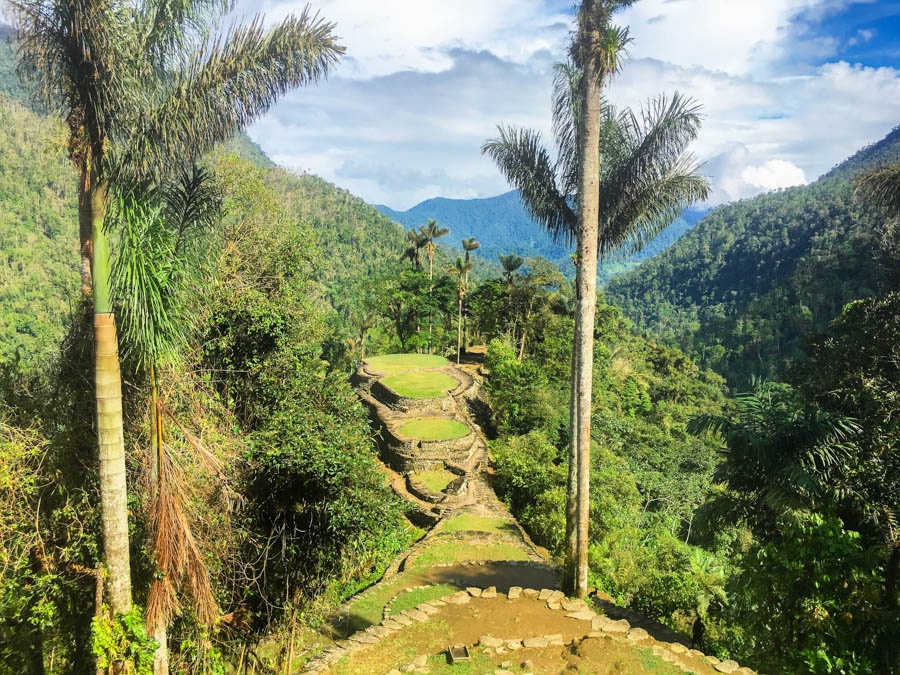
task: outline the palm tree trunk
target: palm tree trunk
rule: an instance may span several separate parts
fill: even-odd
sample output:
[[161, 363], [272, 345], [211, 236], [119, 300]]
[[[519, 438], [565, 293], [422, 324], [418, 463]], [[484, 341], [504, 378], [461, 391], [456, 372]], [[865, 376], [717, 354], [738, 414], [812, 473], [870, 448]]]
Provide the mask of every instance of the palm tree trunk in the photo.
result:
[[[158, 395], [158, 387], [155, 368], [152, 363], [150, 367], [151, 389], [151, 428], [152, 444], [150, 456], [150, 476], [152, 489], [158, 493], [159, 471], [162, 460], [161, 454], [163, 450], [163, 426]], [[153, 675], [167, 675], [169, 671], [169, 665], [167, 645], [167, 626], [162, 620], [156, 628], [150, 626], [152, 637], [158, 642], [158, 646], [154, 653], [153, 660]]]
[[80, 241], [79, 246], [81, 264], [80, 269], [82, 298], [85, 299], [90, 296], [92, 289], [92, 211], [90, 201], [90, 159], [83, 163], [79, 180], [78, 202], [79, 230]]
[[517, 360], [521, 362], [524, 357], [526, 343], [527, 327], [527, 320], [523, 322], [523, 327], [521, 339], [520, 348]]
[[129, 612], [131, 605], [131, 591], [126, 476], [123, 428], [121, 382], [115, 317], [110, 296], [110, 283], [111, 255], [107, 236], [102, 227], [108, 201], [108, 184], [96, 185], [84, 199], [90, 200], [92, 214], [94, 318], [95, 348], [95, 383], [99, 455], [101, 510], [104, 545], [104, 559], [107, 575], [107, 599], [113, 612]]
[[[566, 514], [566, 552], [563, 585], [568, 595], [575, 595], [575, 589], [577, 550], [576, 524], [577, 518], [578, 462], [577, 442], [578, 428], [578, 389], [577, 384], [578, 362], [577, 338], [579, 330], [578, 314], [576, 310], [572, 340], [572, 346], [569, 407], [570, 413], [568, 457], [569, 461], [567, 487]], [[580, 273], [576, 270], [576, 276]]]
[[[579, 179], [578, 248], [580, 274], [578, 303], [579, 323], [577, 339], [578, 359], [578, 476], [576, 594], [580, 599], [587, 596], [590, 501], [590, 456], [593, 355], [593, 334], [596, 306], [596, 278], [598, 247], [599, 194], [599, 151], [601, 116], [601, 89], [596, 59], [592, 57], [586, 65], [581, 85], [583, 112], [581, 123], [582, 160]], [[591, 53], [591, 47], [599, 42], [599, 33], [595, 28], [589, 31], [582, 27], [577, 39], [584, 45], [584, 53]], [[593, 5], [592, 0], [584, 0], [583, 10], [590, 15]]]
[[461, 360], [462, 340], [462, 305], [463, 297], [461, 293], [459, 297], [458, 316], [458, 334], [457, 357], [457, 363], [459, 366]]

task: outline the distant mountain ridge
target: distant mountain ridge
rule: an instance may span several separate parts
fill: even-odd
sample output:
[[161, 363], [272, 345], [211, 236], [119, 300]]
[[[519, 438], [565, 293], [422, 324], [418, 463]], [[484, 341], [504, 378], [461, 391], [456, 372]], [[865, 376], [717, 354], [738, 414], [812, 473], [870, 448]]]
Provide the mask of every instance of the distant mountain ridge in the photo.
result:
[[[569, 277], [575, 276], [570, 256], [574, 249], [555, 242], [527, 212], [518, 191], [513, 190], [493, 197], [474, 199], [435, 198], [424, 201], [405, 211], [397, 211], [383, 205], [374, 205], [381, 213], [408, 228], [424, 224], [430, 218], [451, 229], [453, 241], [447, 243], [458, 247], [461, 238], [475, 237], [482, 245], [478, 252], [482, 257], [496, 261], [498, 255], [512, 252], [524, 257], [542, 256], [555, 264]], [[665, 230], [639, 254], [621, 262], [605, 263], [599, 270], [599, 279], [603, 282], [660, 253], [686, 233], [705, 214], [706, 210], [689, 210]]]
[[900, 161], [900, 127], [879, 141], [864, 148], [810, 184], [776, 191], [718, 207], [666, 252], [609, 284], [607, 293], [641, 329], [668, 343], [678, 345], [705, 365], [721, 372], [735, 388], [747, 388], [751, 376], [776, 377], [802, 355], [803, 336], [824, 327], [848, 302], [885, 291], [885, 270], [879, 255], [879, 231], [885, 217], [853, 198], [852, 179], [866, 168]]

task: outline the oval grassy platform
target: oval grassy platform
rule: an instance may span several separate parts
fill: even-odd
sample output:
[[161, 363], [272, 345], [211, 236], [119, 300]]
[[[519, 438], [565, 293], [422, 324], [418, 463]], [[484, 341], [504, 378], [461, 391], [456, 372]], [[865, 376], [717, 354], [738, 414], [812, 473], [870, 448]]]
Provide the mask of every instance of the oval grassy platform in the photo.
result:
[[429, 441], [435, 441], [452, 440], [464, 437], [471, 432], [465, 424], [450, 418], [440, 417], [424, 417], [411, 420], [399, 428], [398, 432], [406, 437]]
[[423, 354], [390, 354], [366, 358], [365, 362], [372, 370], [390, 375], [417, 369], [427, 369], [438, 368], [448, 365], [449, 361], [443, 356]]
[[456, 388], [460, 384], [458, 380], [438, 371], [413, 371], [385, 377], [380, 382], [400, 396], [408, 398], [439, 398], [445, 396], [447, 392]]

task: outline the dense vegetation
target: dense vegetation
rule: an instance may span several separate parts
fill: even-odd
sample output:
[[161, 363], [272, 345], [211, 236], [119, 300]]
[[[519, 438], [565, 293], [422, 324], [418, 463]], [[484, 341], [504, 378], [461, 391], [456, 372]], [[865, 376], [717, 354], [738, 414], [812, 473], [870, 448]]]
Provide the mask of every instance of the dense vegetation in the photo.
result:
[[886, 269], [878, 252], [882, 220], [873, 209], [851, 197], [851, 180], [860, 169], [900, 160], [900, 129], [865, 149], [810, 185], [782, 190], [717, 208], [669, 250], [609, 285], [608, 294], [639, 327], [666, 343], [679, 346], [703, 364], [725, 375], [732, 387], [745, 390], [753, 376], [773, 377], [802, 357], [802, 337], [808, 331], [821, 329], [851, 300], [878, 294], [885, 289]]
[[[495, 260], [498, 255], [512, 253], [525, 257], [542, 257], [554, 263], [570, 278], [575, 275], [571, 257], [574, 250], [554, 241], [526, 211], [518, 191], [514, 190], [494, 197], [479, 199], [459, 199], [437, 198], [427, 200], [405, 211], [396, 211], [386, 206], [376, 205], [378, 210], [396, 222], [408, 227], [415, 226], [430, 218], [450, 227], [455, 237], [477, 237], [482, 243], [482, 248], [477, 255], [487, 260]], [[598, 269], [598, 280], [601, 284], [657, 255], [673, 244], [695, 224], [702, 212], [689, 211], [662, 232], [642, 251], [619, 261], [612, 261], [602, 264]]]

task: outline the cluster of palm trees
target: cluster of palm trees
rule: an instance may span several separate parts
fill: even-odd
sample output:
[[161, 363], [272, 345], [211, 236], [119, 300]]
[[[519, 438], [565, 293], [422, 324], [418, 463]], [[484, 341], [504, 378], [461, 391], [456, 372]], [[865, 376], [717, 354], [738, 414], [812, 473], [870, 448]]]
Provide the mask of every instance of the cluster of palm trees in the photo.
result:
[[[219, 143], [260, 116], [287, 90], [317, 82], [332, 70], [343, 52], [330, 23], [304, 10], [266, 29], [260, 17], [219, 34], [215, 26], [233, 5], [199, 0], [10, 0], [11, 15], [18, 33], [22, 73], [36, 83], [47, 108], [57, 112], [67, 128], [69, 154], [79, 173], [78, 198], [82, 295], [93, 310], [95, 353], [96, 426], [98, 435], [103, 546], [104, 601], [114, 613], [128, 613], [132, 604], [127, 496], [118, 329], [153, 382], [154, 462], [151, 547], [162, 583], [154, 600], [153, 634], [161, 641], [153, 671], [167, 673], [165, 625], [183, 592], [208, 609], [200, 617], [212, 621], [215, 607], [204, 588], [206, 571], [189, 550], [191, 537], [175, 504], [161, 502], [166, 463], [162, 416], [155, 396], [157, 365], [176, 354], [183, 334], [183, 314], [178, 311], [179, 289], [191, 263], [192, 242], [215, 221], [216, 202], [207, 173], [193, 166]], [[118, 242], [114, 256], [110, 239]]]
[[493, 158], [510, 183], [519, 190], [530, 214], [554, 237], [568, 244], [576, 240], [576, 313], [571, 366], [569, 474], [567, 496], [567, 540], [566, 590], [584, 598], [588, 589], [588, 542], [593, 344], [598, 258], [637, 252], [693, 202], [707, 198], [709, 187], [687, 147], [696, 138], [700, 125], [699, 106], [680, 95], [653, 99], [638, 115], [630, 110], [618, 111], [604, 97], [604, 89], [621, 67], [630, 39], [628, 29], [612, 25], [614, 12], [634, 4], [635, 0], [581, 0], [568, 62], [556, 66], [553, 102], [553, 126], [556, 148], [555, 161], [544, 145], [539, 132], [500, 125], [498, 137], [487, 141], [481, 151]]

